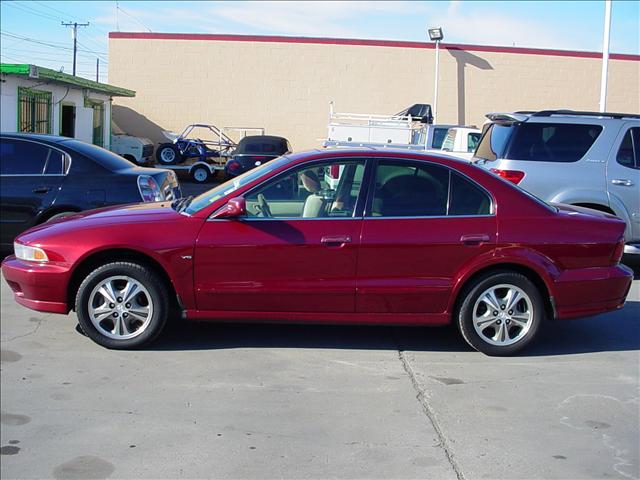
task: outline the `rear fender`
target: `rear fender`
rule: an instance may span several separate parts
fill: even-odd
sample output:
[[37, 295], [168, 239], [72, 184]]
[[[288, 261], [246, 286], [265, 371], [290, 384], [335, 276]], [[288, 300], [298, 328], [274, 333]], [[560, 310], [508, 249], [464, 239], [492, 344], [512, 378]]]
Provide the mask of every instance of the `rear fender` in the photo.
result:
[[609, 207], [609, 198], [606, 191], [600, 190], [602, 191], [586, 189], [572, 189], [568, 190], [565, 190], [557, 194], [548, 200], [554, 203], [577, 204], [585, 203], [592, 204], [599, 204], [605, 207]]
[[[478, 257], [454, 278], [452, 292], [447, 310], [448, 313], [453, 313], [459, 296], [470, 279], [476, 274], [493, 269], [507, 269], [512, 268], [529, 270], [536, 274], [543, 282], [550, 296], [554, 297], [554, 283], [561, 273], [557, 266], [547, 257], [536, 251], [521, 247], [508, 247], [500, 247], [486, 255]], [[545, 292], [541, 292], [544, 297]]]

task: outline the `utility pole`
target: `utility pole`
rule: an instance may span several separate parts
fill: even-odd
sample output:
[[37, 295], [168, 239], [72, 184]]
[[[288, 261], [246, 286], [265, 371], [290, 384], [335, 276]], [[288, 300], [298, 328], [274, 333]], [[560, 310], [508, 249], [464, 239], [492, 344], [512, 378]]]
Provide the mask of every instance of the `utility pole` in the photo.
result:
[[605, 7], [604, 29], [603, 38], [603, 47], [602, 62], [601, 85], [599, 108], [600, 112], [605, 112], [606, 108], [607, 85], [608, 75], [608, 65], [610, 41], [611, 8], [611, 0], [605, 0]]
[[72, 32], [73, 44], [73, 75], [76, 76], [76, 67], [77, 45], [77, 27], [84, 27], [89, 26], [89, 23], [82, 23], [72, 22], [74, 23], [68, 22], [70, 23], [61, 22], [61, 25], [71, 27], [73, 28]]
[[99, 82], [99, 58], [96, 58], [96, 82]]

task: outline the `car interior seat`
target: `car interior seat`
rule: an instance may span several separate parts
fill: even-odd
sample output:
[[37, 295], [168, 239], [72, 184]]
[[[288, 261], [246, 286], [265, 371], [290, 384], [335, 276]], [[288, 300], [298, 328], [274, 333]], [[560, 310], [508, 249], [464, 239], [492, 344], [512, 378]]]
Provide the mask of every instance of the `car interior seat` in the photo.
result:
[[378, 193], [378, 201], [374, 202], [372, 215], [377, 216], [407, 216], [446, 215], [446, 200], [440, 187], [434, 179], [412, 175], [399, 175], [391, 178], [383, 184]]
[[321, 184], [316, 174], [312, 170], [307, 170], [301, 173], [301, 179], [303, 187], [310, 193], [305, 200], [302, 213], [302, 218], [312, 218], [324, 216], [326, 208], [326, 200], [319, 193], [321, 189]]

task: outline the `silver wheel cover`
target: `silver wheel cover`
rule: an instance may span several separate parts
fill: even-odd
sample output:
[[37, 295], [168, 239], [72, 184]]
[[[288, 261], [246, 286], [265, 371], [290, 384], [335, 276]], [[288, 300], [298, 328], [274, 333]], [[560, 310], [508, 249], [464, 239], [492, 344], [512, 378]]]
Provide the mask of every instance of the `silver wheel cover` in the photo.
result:
[[194, 171], [194, 178], [198, 181], [202, 182], [202, 181], [206, 180], [207, 176], [207, 172], [202, 168], [199, 168]]
[[153, 313], [153, 304], [148, 290], [138, 281], [128, 276], [113, 276], [99, 282], [90, 294], [88, 302], [88, 312], [90, 320], [99, 333], [111, 339], [120, 340], [135, 338], [144, 332], [150, 323]]
[[169, 148], [163, 148], [161, 152], [160, 151], [160, 156], [163, 162], [169, 163], [173, 162], [176, 156], [175, 152], [173, 149]]
[[529, 296], [520, 288], [514, 285], [506, 284], [501, 284], [490, 287], [483, 292], [476, 301], [473, 307], [472, 316], [473, 325], [476, 332], [484, 342], [496, 346], [506, 346], [514, 344], [526, 336], [532, 326], [534, 315], [533, 304]]

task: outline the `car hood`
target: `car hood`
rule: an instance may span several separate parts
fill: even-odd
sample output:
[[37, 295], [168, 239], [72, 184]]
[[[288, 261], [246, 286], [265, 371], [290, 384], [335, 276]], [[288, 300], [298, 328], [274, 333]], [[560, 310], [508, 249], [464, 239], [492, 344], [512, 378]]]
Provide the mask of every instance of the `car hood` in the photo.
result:
[[184, 218], [184, 215], [177, 212], [171, 207], [171, 202], [165, 201], [161, 202], [139, 203], [108, 207], [80, 212], [59, 219], [39, 225], [28, 230], [19, 236], [21, 242], [28, 243], [40, 237], [40, 233], [53, 234], [117, 224], [118, 226], [129, 224], [168, 222]]

